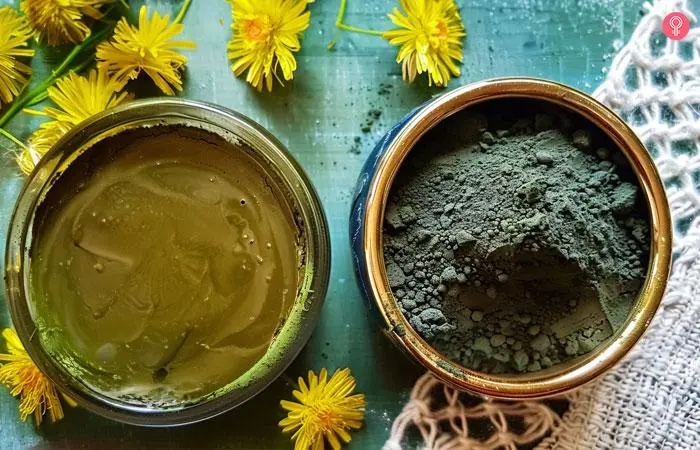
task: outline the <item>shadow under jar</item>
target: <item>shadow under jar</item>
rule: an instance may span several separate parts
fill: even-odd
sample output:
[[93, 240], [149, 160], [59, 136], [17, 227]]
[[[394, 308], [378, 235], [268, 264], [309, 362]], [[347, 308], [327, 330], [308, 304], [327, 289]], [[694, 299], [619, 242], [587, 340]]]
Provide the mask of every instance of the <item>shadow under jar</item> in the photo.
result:
[[450, 92], [413, 111], [383, 137], [368, 160], [361, 175], [351, 217], [351, 237], [358, 278], [372, 309], [376, 310], [386, 333], [399, 347], [443, 381], [458, 389], [502, 399], [546, 398], [578, 387], [607, 371], [629, 351], [648, 326], [660, 302], [667, 282], [671, 255], [671, 219], [662, 183], [648, 152], [629, 127], [617, 115], [587, 95], [557, 83], [531, 78], [504, 78], [472, 84]]
[[134, 102], [94, 117], [63, 138], [40, 162], [21, 195], [12, 220], [6, 256], [6, 284], [14, 326], [33, 360], [59, 387], [87, 409], [113, 419], [138, 425], [163, 426], [191, 423], [228, 411], [261, 391], [287, 367], [308, 340], [318, 318], [328, 283], [330, 254], [327, 224], [318, 198], [305, 174], [279, 142], [248, 118], [212, 105], [180, 100], [151, 100]]

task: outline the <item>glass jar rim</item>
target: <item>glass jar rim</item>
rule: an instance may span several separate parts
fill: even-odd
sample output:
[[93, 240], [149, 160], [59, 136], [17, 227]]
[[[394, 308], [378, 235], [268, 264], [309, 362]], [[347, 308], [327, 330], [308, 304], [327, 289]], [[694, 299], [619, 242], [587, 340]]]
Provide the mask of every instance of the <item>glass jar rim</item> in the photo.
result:
[[[25, 183], [12, 216], [6, 247], [6, 292], [13, 324], [22, 343], [36, 365], [60, 390], [74, 399], [87, 410], [120, 422], [148, 426], [171, 426], [193, 423], [210, 418], [234, 408], [261, 392], [288, 367], [307, 342], [319, 317], [328, 286], [330, 270], [330, 241], [327, 221], [319, 198], [309, 178], [284, 146], [264, 128], [244, 115], [212, 104], [182, 99], [150, 99], [130, 102], [94, 116], [70, 131], [43, 157]], [[287, 318], [263, 357], [241, 376], [193, 404], [184, 404], [169, 408], [154, 408], [133, 404], [104, 395], [74, 377], [46, 351], [35, 337], [36, 326], [26, 285], [28, 277], [27, 253], [32, 241], [31, 230], [34, 213], [44, 193], [49, 190], [62, 169], [98, 141], [135, 127], [182, 125], [199, 127], [217, 134], [226, 133], [226, 140], [237, 139], [269, 166], [289, 194], [298, 227], [304, 238], [302, 267], [300, 271], [297, 294]]]

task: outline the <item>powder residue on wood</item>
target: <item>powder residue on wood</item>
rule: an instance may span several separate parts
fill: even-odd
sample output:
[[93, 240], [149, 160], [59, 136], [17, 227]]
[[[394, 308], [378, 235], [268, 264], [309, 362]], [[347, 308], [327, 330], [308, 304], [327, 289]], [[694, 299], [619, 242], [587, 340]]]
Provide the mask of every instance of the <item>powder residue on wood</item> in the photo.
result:
[[[637, 182], [623, 155], [604, 136], [594, 133], [591, 126], [582, 119], [527, 104], [530, 109], [510, 106], [456, 115], [425, 136], [404, 163], [393, 186], [385, 216], [384, 251], [389, 281], [401, 308], [412, 326], [429, 342], [448, 357], [468, 368], [494, 373], [536, 371], [593, 350], [625, 322], [645, 275], [649, 252], [647, 212]], [[521, 117], [503, 117], [502, 110], [521, 111]]]

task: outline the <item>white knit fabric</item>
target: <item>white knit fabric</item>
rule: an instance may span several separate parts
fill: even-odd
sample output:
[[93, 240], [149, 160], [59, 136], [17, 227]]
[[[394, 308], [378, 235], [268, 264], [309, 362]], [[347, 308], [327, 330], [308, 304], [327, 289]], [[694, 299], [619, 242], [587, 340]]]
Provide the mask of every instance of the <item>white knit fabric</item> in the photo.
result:
[[[423, 434], [424, 448], [433, 450], [472, 449], [479, 450], [516, 449], [518, 444], [539, 442], [537, 450], [599, 450], [656, 449], [671, 450], [700, 449], [700, 30], [686, 0], [659, 0], [643, 5], [647, 11], [628, 43], [614, 59], [606, 80], [593, 95], [619, 112], [635, 129], [654, 157], [666, 185], [675, 224], [673, 269], [669, 285], [660, 310], [647, 333], [628, 357], [604, 378], [569, 395], [570, 407], [561, 419], [549, 408], [538, 402], [503, 403], [499, 402], [479, 402], [464, 394], [458, 394], [427, 375], [418, 380], [409, 402], [395, 422], [384, 450], [399, 450], [407, 428], [414, 426]], [[671, 41], [662, 36], [662, 20], [671, 11], [683, 11], [691, 20], [691, 30], [683, 41]], [[474, 418], [490, 420], [494, 430], [484, 437], [472, 433]]]

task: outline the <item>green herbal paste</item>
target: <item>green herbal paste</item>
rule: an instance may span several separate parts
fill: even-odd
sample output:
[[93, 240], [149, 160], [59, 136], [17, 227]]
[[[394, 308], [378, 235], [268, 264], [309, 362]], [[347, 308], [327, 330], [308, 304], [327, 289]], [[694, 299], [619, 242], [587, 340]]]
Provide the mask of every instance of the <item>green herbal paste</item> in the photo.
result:
[[[446, 356], [468, 368], [493, 373], [536, 371], [591, 351], [624, 323], [646, 274], [649, 251], [648, 215], [636, 180], [623, 155], [581, 118], [546, 109], [545, 105], [494, 102], [478, 111], [458, 113], [425, 136], [405, 161], [392, 188], [385, 218], [384, 245], [386, 267], [391, 287], [408, 321], [423, 337]], [[503, 111], [518, 111], [517, 115], [505, 116]]]
[[298, 232], [289, 206], [261, 165], [245, 150], [211, 133], [181, 125], [126, 131], [98, 143], [72, 163], [55, 183], [40, 206], [34, 224], [35, 239], [31, 251], [31, 286], [42, 343], [80, 378], [101, 391], [135, 401], [162, 404], [200, 398], [236, 379], [262, 357], [291, 307], [297, 291]]

